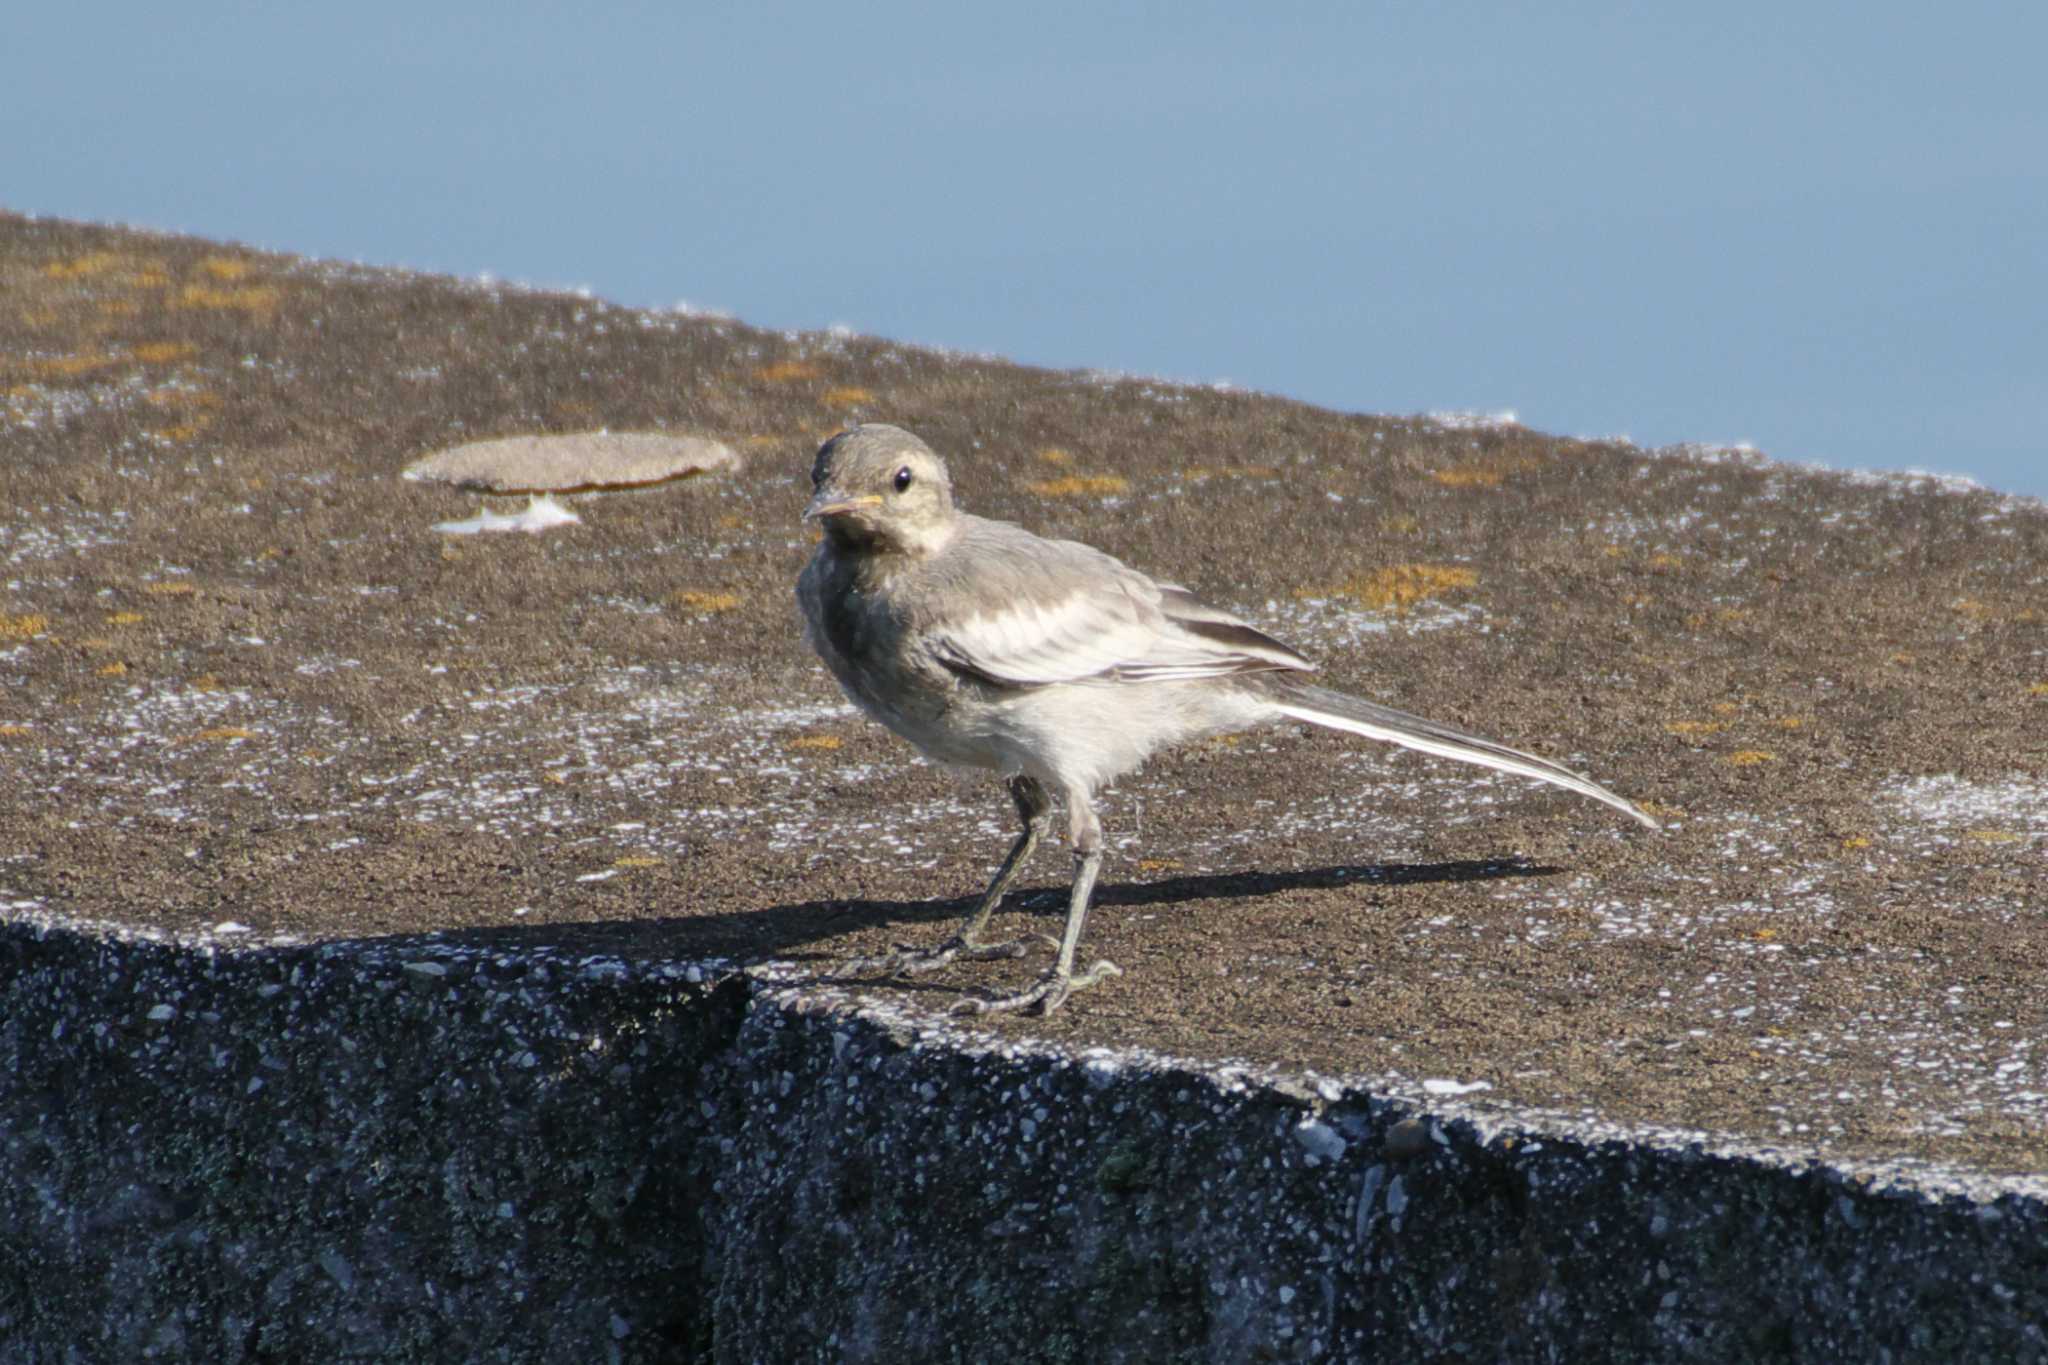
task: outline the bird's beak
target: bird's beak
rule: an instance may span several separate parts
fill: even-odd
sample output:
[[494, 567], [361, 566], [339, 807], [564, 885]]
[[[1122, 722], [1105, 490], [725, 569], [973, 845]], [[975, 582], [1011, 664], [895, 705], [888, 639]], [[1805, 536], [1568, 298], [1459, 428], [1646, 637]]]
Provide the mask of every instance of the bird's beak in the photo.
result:
[[831, 489], [820, 490], [809, 505], [804, 515], [806, 521], [822, 520], [881, 505], [883, 498], [874, 494], [848, 496]]

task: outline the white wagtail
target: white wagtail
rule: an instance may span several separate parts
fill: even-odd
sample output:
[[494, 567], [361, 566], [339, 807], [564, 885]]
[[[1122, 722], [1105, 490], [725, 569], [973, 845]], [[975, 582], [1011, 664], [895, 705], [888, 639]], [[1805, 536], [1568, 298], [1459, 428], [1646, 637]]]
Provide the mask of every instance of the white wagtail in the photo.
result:
[[1291, 648], [1175, 585], [1158, 582], [1097, 550], [956, 510], [946, 465], [922, 440], [895, 425], [867, 424], [839, 432], [818, 450], [806, 519], [821, 522], [825, 535], [797, 584], [807, 638], [854, 704], [936, 761], [1003, 773], [1024, 827], [976, 906], [953, 936], [937, 946], [842, 963], [834, 975], [927, 971], [957, 959], [988, 960], [1021, 956], [1023, 945], [982, 940], [990, 916], [1040, 838], [1055, 790], [1065, 798], [1076, 866], [1057, 960], [1031, 988], [1002, 999], [960, 1002], [969, 1011], [1054, 1010], [1074, 991], [1120, 971], [1105, 960], [1076, 975], [1073, 962], [1104, 851], [1094, 794], [1165, 747], [1203, 736], [1287, 720], [1304, 721], [1556, 784], [1610, 805], [1653, 829], [1657, 823], [1626, 799], [1557, 764], [1422, 718], [1308, 684], [1312, 664]]

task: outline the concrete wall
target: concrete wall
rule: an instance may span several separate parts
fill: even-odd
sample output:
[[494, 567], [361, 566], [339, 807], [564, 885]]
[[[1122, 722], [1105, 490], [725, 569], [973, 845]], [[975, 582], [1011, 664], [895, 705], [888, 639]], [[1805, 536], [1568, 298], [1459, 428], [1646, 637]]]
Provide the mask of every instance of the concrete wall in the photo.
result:
[[12, 923], [0, 937], [0, 1360], [548, 1359], [553, 1360], [1017, 1359], [2048, 1360], [2048, 1214], [2035, 1198], [1984, 1202], [1870, 1187], [1831, 1171], [1635, 1142], [1591, 1142], [1417, 1121], [1395, 1104], [1125, 1058], [1065, 1058], [852, 1009], [835, 998], [710, 969], [421, 939], [227, 952]]

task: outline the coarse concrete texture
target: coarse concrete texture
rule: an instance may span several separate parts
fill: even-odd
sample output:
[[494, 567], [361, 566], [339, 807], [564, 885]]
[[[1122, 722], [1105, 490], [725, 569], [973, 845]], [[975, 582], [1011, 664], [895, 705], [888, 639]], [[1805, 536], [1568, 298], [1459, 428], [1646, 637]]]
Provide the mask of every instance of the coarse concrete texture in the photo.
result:
[[[567, 295], [293, 259], [192, 239], [0, 215], [0, 1360], [927, 1358], [2048, 1359], [2048, 751], [2048, 508], [1929, 477], [1826, 474], [1739, 450], [1646, 450], [1454, 416], [1385, 419], [1137, 377], [1041, 371], [833, 333], [786, 335]], [[1123, 782], [1106, 809], [1113, 856], [1085, 950], [1127, 970], [1049, 1019], [951, 1019], [954, 998], [1014, 987], [1042, 962], [966, 965], [910, 982], [821, 983], [829, 963], [946, 932], [1003, 848], [1011, 812], [997, 785], [931, 770], [845, 705], [798, 641], [789, 589], [810, 545], [797, 520], [815, 441], [853, 417], [902, 422], [948, 456], [967, 506], [1094, 543], [1245, 614], [1322, 662], [1327, 682], [1573, 762], [1665, 819], [1659, 836], [1555, 791], [1290, 728], [1201, 743]], [[521, 537], [437, 533], [478, 499], [401, 478], [426, 453], [480, 439], [599, 430], [701, 434], [747, 453], [740, 470], [572, 500], [581, 521]], [[1004, 919], [1050, 929], [1062, 907], [1064, 856], [1028, 872]]]

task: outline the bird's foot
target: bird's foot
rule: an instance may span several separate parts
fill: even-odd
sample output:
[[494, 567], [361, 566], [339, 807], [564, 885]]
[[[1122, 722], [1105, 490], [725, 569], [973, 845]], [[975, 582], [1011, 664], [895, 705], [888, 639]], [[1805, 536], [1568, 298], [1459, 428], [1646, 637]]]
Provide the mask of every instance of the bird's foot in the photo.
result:
[[1084, 973], [1076, 975], [1053, 968], [1044, 973], [1033, 986], [1017, 994], [990, 1000], [967, 998], [954, 1003], [949, 1012], [956, 1015], [975, 1015], [991, 1013], [1022, 1012], [1049, 1016], [1075, 991], [1094, 985], [1107, 977], [1123, 975], [1121, 969], [1108, 960], [1099, 960]]
[[927, 948], [898, 943], [894, 952], [873, 956], [852, 958], [842, 962], [827, 973], [827, 980], [871, 976], [917, 975], [935, 970], [955, 961], [995, 961], [1023, 957], [1027, 948], [1022, 940], [986, 944], [968, 941], [958, 934], [941, 943]]

